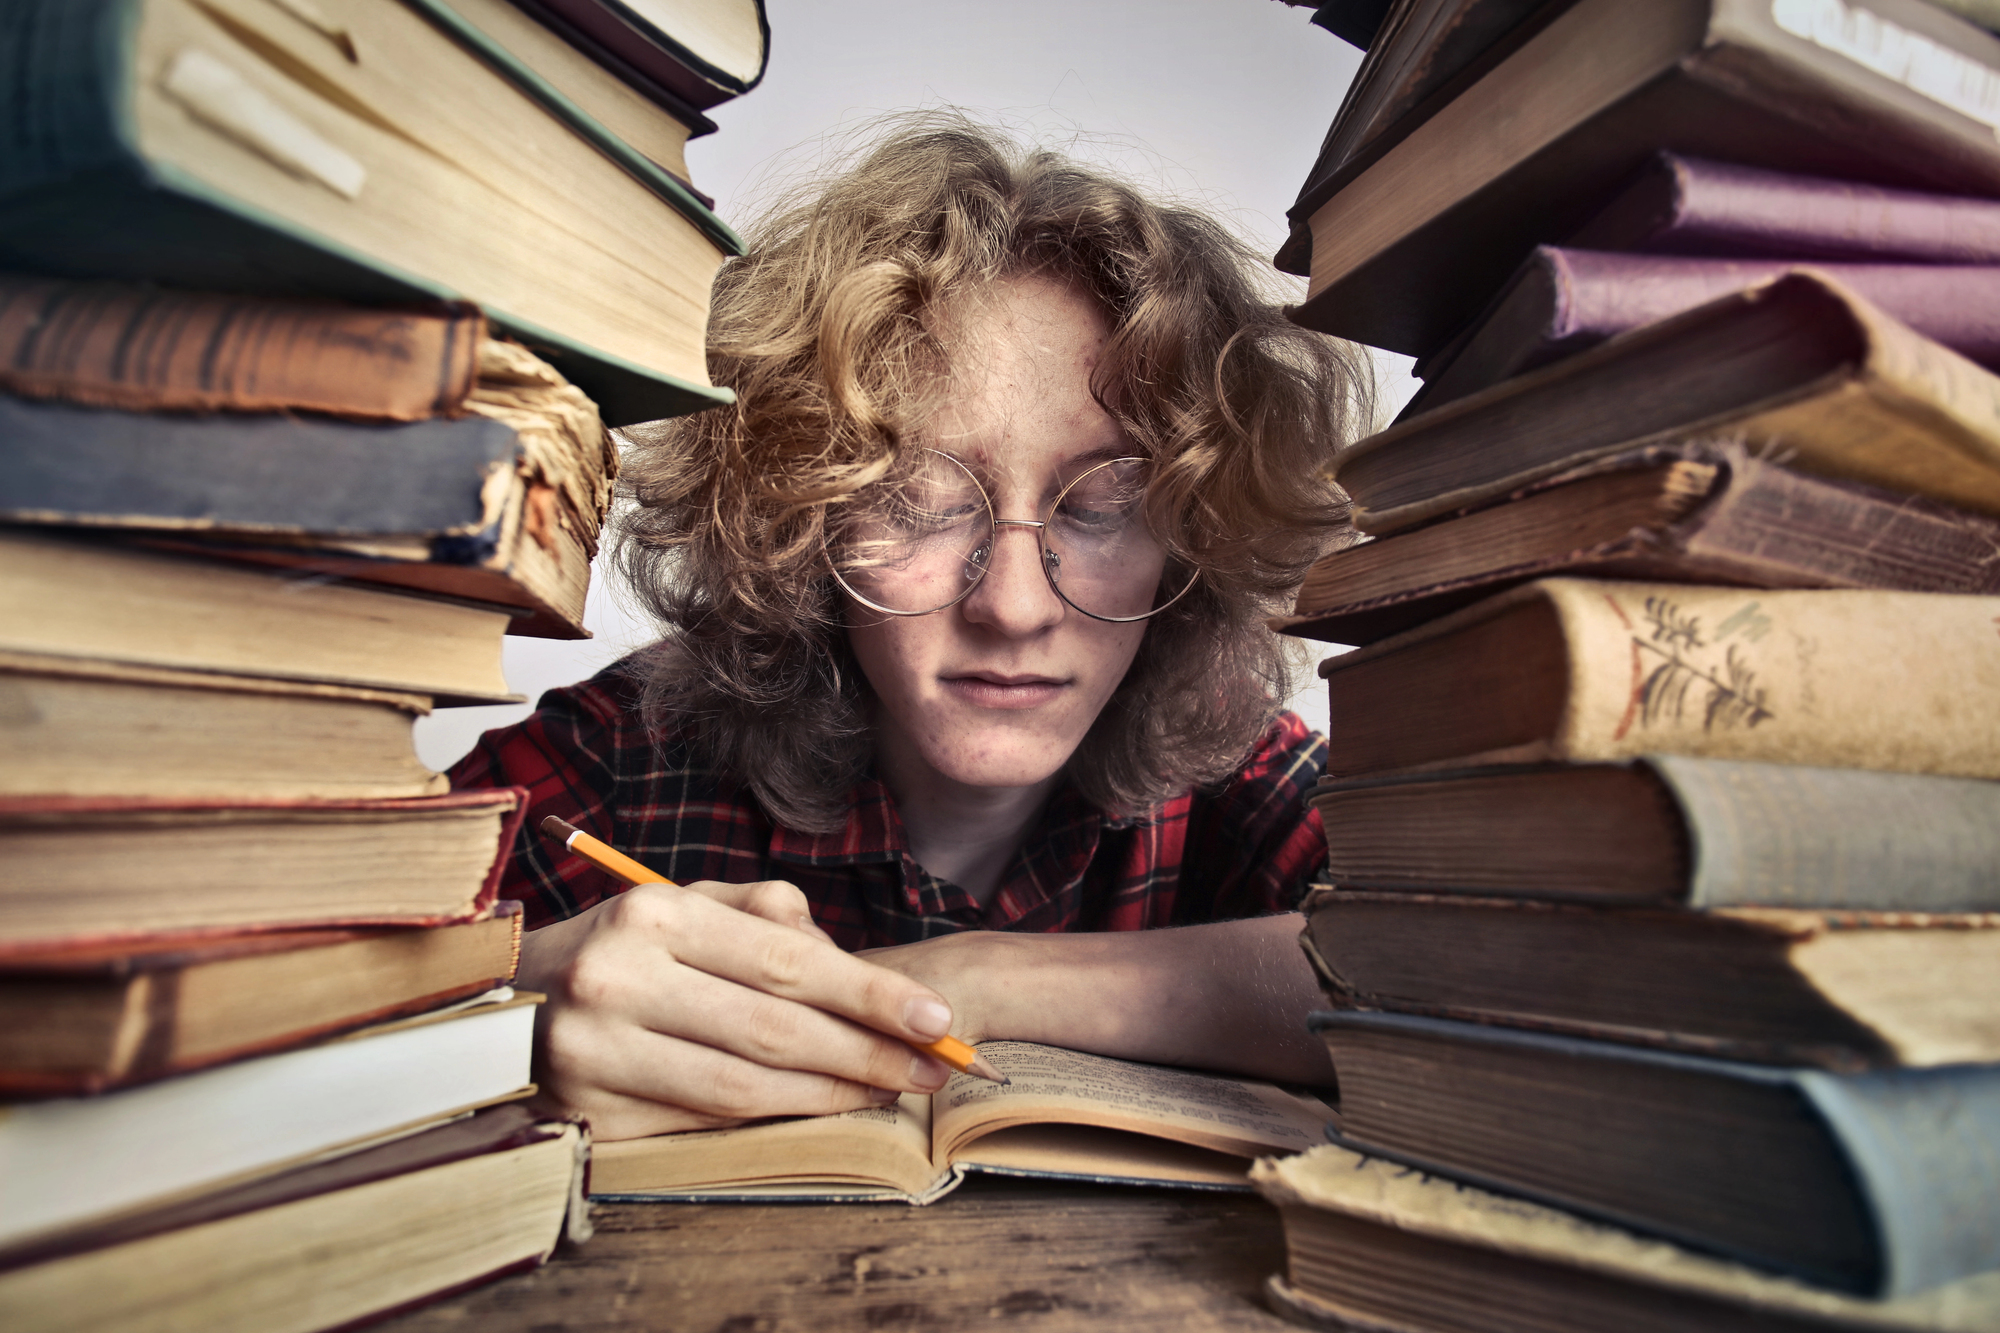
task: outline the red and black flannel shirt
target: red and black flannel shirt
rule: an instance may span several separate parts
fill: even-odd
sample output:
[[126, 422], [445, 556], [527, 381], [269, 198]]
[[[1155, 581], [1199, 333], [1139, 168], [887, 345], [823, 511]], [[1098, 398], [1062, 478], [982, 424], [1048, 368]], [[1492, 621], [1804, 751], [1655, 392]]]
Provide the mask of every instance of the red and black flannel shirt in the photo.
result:
[[1326, 855], [1323, 827], [1305, 797], [1327, 760], [1327, 744], [1293, 713], [1280, 714], [1240, 772], [1218, 790], [1190, 792], [1141, 817], [1107, 818], [1070, 789], [1061, 789], [984, 910], [960, 887], [927, 874], [912, 858], [895, 802], [879, 781], [865, 778], [852, 793], [845, 828], [829, 835], [803, 835], [774, 824], [748, 791], [728, 783], [672, 741], [657, 749], [640, 725], [630, 681], [616, 664], [586, 683], [545, 693], [535, 714], [515, 726], [487, 733], [451, 773], [453, 788], [515, 784], [531, 792], [527, 819], [503, 878], [502, 896], [523, 900], [528, 928], [577, 914], [621, 889], [617, 881], [554, 847], [535, 831], [544, 816], [555, 814], [678, 882], [786, 880], [804, 891], [818, 924], [847, 950], [906, 943], [962, 930], [1070, 931], [1125, 930], [1230, 919], [1290, 909]]

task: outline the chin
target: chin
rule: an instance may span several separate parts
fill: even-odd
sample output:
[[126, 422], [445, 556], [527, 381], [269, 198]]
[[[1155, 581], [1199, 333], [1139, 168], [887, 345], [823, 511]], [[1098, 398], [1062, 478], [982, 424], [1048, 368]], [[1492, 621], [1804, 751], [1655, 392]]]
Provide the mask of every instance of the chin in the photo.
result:
[[1036, 785], [1049, 779], [1064, 767], [1075, 747], [1071, 746], [1058, 753], [1038, 748], [1031, 754], [1009, 748], [989, 754], [968, 754], [969, 745], [946, 752], [926, 755], [931, 767], [949, 781], [970, 787], [995, 788], [1018, 788]]

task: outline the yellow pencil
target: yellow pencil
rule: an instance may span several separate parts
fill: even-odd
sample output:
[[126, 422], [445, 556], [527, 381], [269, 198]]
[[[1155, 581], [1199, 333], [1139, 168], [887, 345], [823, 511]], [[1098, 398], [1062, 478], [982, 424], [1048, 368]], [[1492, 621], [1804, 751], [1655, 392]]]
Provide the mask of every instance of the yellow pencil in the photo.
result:
[[[630, 886], [651, 883], [672, 884], [669, 880], [596, 838], [555, 816], [548, 816], [541, 822], [540, 830], [544, 836]], [[909, 1043], [918, 1049], [932, 1055], [953, 1069], [1004, 1085], [1011, 1082], [972, 1047], [949, 1035], [929, 1043]]]

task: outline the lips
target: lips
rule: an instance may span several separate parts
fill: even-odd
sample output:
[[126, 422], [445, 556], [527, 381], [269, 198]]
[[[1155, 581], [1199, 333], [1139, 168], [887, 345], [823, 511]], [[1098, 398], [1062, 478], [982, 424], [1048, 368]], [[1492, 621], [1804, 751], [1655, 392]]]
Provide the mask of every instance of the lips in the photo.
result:
[[1053, 701], [1069, 687], [1069, 682], [1041, 675], [1029, 674], [1012, 675], [992, 672], [977, 672], [939, 677], [946, 694], [980, 707], [1002, 709], [1024, 709], [1037, 707]]

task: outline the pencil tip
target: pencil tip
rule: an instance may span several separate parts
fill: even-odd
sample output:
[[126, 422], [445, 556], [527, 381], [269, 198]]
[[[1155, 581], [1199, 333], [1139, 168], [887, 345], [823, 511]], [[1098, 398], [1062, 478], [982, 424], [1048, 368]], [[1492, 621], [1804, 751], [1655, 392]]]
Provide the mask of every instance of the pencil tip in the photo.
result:
[[544, 836], [559, 842], [564, 842], [578, 831], [574, 826], [556, 816], [551, 815], [544, 818], [539, 827]]

